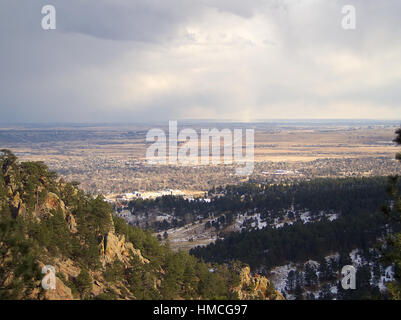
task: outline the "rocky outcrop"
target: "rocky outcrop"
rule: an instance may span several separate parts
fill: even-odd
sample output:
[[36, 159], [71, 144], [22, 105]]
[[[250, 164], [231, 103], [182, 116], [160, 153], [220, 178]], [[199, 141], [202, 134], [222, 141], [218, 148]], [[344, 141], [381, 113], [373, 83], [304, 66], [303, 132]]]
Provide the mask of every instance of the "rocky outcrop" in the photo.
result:
[[149, 263], [149, 260], [143, 257], [140, 250], [134, 248], [131, 242], [126, 242], [124, 235], [117, 235], [112, 231], [105, 235], [102, 239], [100, 243], [100, 247], [102, 258], [102, 264], [105, 265], [113, 262], [117, 259], [123, 262], [128, 265], [130, 261], [132, 254], [136, 255], [142, 263]]
[[45, 201], [40, 210], [39, 216], [41, 217], [45, 215], [50, 213], [52, 211], [58, 211], [62, 212], [63, 216], [67, 223], [69, 229], [71, 233], [76, 233], [77, 231], [77, 224], [75, 219], [73, 215], [66, 207], [64, 203], [59, 197], [59, 196], [53, 193], [49, 192], [46, 197]]
[[17, 217], [25, 212], [25, 206], [21, 198], [22, 194], [23, 193], [20, 193], [22, 189], [22, 185], [21, 183], [17, 183], [16, 178], [15, 180], [14, 170], [10, 170], [9, 175], [3, 177], [6, 183], [6, 187], [7, 189], [9, 206], [11, 210], [11, 213], [13, 217]]
[[76, 220], [75, 220], [74, 216], [70, 213], [68, 213], [65, 218], [68, 226], [71, 233], [76, 233], [78, 231], [77, 226]]
[[10, 198], [10, 204], [11, 212], [14, 218], [15, 217], [20, 216], [24, 214], [26, 209], [24, 204], [22, 200], [18, 191], [16, 191]]
[[286, 299], [281, 295], [281, 293], [275, 290], [273, 286], [267, 278], [258, 274], [252, 276], [249, 267], [244, 267], [240, 272], [240, 284], [232, 290], [237, 293], [240, 300], [264, 299], [265, 300], [282, 300]]
[[41, 212], [48, 213], [53, 210], [57, 211], [60, 210], [63, 214], [65, 218], [66, 215], [66, 209], [63, 201], [55, 194], [51, 192], [48, 192], [44, 203], [41, 208]]
[[137, 256], [142, 264], [149, 263], [150, 261], [142, 256], [142, 254], [140, 250], [139, 249], [135, 249], [132, 243], [128, 242], [130, 243], [127, 243], [127, 247], [133, 254]]

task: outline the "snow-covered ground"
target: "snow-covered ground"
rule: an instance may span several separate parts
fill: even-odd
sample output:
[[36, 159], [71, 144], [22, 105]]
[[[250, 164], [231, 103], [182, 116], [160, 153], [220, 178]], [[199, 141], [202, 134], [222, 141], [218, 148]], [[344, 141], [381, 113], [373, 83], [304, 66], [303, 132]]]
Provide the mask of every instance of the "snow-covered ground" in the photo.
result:
[[[268, 277], [276, 289], [283, 294], [285, 294], [287, 299], [295, 299], [294, 295], [288, 293], [286, 288], [288, 275], [290, 271], [294, 271], [297, 270], [303, 274], [304, 267], [308, 264], [313, 265], [317, 271], [321, 265], [316, 261], [310, 260], [303, 263], [290, 263], [285, 265], [273, 267], [270, 271]], [[386, 284], [388, 282], [394, 280], [394, 268], [391, 266], [387, 266], [382, 270], [380, 279], [377, 281], [371, 281], [371, 285], [377, 285], [382, 292], [387, 291]], [[371, 268], [372, 279], [374, 279], [373, 268], [373, 262], [366, 262], [361, 255], [360, 250], [356, 249], [351, 251], [349, 255], [353, 266], [357, 269], [364, 266], [369, 265]], [[340, 257], [338, 253], [334, 253], [325, 257], [327, 263], [333, 259], [337, 261]], [[337, 280], [330, 284], [330, 292], [335, 296], [337, 293]], [[317, 299], [319, 296], [321, 288], [314, 291], [310, 290], [304, 290], [304, 294], [313, 294]], [[320, 274], [318, 270], [315, 274], [319, 277]]]
[[260, 213], [250, 214], [244, 213], [246, 214], [238, 214], [235, 220], [234, 227], [233, 229], [236, 231], [241, 231], [244, 225], [247, 221], [253, 221], [249, 223], [252, 228], [262, 229], [268, 225], [267, 222], [262, 220], [261, 215]]
[[393, 266], [388, 266], [381, 272], [380, 279], [377, 281], [373, 281], [374, 277], [373, 267], [373, 263], [372, 262], [366, 263], [368, 262], [364, 261], [358, 249], [354, 249], [356, 250], [351, 251], [350, 255], [353, 266], [358, 267], [365, 266], [363, 265], [368, 265], [371, 269], [371, 276], [372, 280], [370, 282], [371, 285], [375, 285], [379, 287], [379, 288], [382, 292], [386, 290], [387, 290], [386, 285], [387, 282], [390, 282], [394, 280], [394, 270]]
[[[329, 212], [329, 213], [321, 211], [318, 215], [313, 216], [309, 210], [305, 210], [297, 212], [293, 208], [288, 210], [280, 217], [275, 217], [272, 223], [268, 223], [266, 220], [262, 218], [260, 213], [250, 213], [238, 214], [235, 220], [233, 228], [234, 231], [241, 231], [243, 228], [250, 227], [254, 229], [262, 229], [268, 226], [275, 228], [281, 228], [286, 224], [291, 225], [295, 222], [298, 221], [297, 216], [298, 216], [300, 221], [304, 223], [309, 223], [319, 221], [325, 216], [329, 221], [333, 221], [337, 219], [339, 215], [338, 213]], [[292, 214], [293, 218], [290, 218], [290, 213]]]
[[281, 266], [278, 266], [270, 270], [269, 279], [277, 290], [282, 293], [286, 291], [285, 289], [288, 276], [288, 275], [290, 271], [295, 271], [297, 267], [297, 265], [293, 263], [292, 263]]
[[144, 214], [137, 214], [133, 215], [129, 210], [123, 210], [120, 212], [114, 212], [115, 216], [123, 218], [128, 224], [135, 225], [138, 223], [141, 224], [145, 223], [146, 221], [151, 222], [155, 222], [156, 221], [161, 222], [165, 220], [169, 222], [171, 222], [174, 218], [174, 216], [169, 214], [162, 214], [160, 213], [156, 215], [151, 215], [147, 216]]

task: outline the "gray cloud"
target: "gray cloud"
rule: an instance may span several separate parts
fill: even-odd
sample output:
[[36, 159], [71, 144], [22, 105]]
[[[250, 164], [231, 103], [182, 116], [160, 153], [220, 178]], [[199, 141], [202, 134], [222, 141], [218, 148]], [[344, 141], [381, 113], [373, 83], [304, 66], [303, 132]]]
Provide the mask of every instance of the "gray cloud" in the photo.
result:
[[[260, 118], [298, 117], [309, 118], [401, 118], [401, 37], [401, 2], [397, 0], [378, 1], [368, 0], [341, 1], [307, 0], [256, 0], [249, 2], [237, 0], [200, 0], [196, 1], [174, 0], [146, 0], [124, 1], [120, 0], [50, 1], [57, 9], [57, 30], [45, 31], [40, 28], [42, 6], [50, 2], [35, 0], [3, 0], [0, 5], [0, 100], [1, 122], [126, 121], [142, 121], [193, 118], [250, 120]], [[341, 7], [349, 2], [357, 8], [357, 30], [345, 32], [341, 27]]]

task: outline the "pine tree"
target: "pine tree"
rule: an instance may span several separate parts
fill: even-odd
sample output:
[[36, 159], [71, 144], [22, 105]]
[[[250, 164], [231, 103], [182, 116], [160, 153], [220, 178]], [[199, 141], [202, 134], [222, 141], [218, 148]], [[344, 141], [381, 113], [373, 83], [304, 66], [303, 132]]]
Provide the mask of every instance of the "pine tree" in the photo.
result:
[[303, 300], [303, 296], [304, 278], [303, 273], [297, 270], [295, 272], [295, 296], [296, 300]]
[[319, 280], [322, 281], [327, 281], [329, 277], [329, 268], [327, 262], [325, 258], [322, 258], [320, 262], [319, 263]]
[[318, 278], [316, 272], [316, 270], [314, 266], [308, 263], [305, 268], [305, 282], [306, 286], [311, 287], [313, 287], [317, 285]]
[[306, 300], [316, 300], [315, 295], [312, 293], [308, 293], [306, 296]]
[[295, 288], [295, 272], [294, 270], [290, 270], [287, 276], [286, 285], [286, 289], [288, 292], [292, 292]]
[[88, 271], [89, 270], [87, 270], [83, 268], [80, 273], [75, 280], [75, 285], [82, 298], [91, 291], [92, 287], [92, 279]]
[[[393, 299], [397, 300], [401, 300], [401, 232], [393, 235], [389, 235], [386, 240], [386, 245], [384, 249], [384, 259], [385, 263], [394, 264], [395, 268], [394, 281], [388, 284], [389, 291]], [[392, 203], [384, 207], [383, 211], [386, 216], [390, 218], [392, 223], [399, 225], [401, 221], [401, 196], [399, 190], [400, 180], [398, 175], [389, 177], [388, 193], [392, 196]], [[396, 137], [394, 141], [397, 145], [401, 145], [401, 128], [396, 131]], [[401, 162], [401, 153], [397, 153], [395, 158]]]
[[322, 290], [320, 292], [319, 296], [319, 300], [331, 300], [333, 299], [333, 295], [330, 290], [330, 286], [329, 284], [325, 284], [324, 286], [323, 284]]

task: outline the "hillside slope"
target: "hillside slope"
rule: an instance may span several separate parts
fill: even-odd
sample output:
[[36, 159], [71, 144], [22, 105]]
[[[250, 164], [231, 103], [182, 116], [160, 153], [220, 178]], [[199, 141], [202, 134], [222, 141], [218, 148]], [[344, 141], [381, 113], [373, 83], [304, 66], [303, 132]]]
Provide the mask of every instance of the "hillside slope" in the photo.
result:
[[[238, 299], [279, 299], [283, 298], [265, 277], [251, 275], [249, 267], [239, 262], [234, 262], [229, 265], [207, 264], [184, 252], [173, 253], [168, 244], [162, 245], [149, 232], [129, 226], [121, 219], [113, 216], [111, 208], [100, 195], [96, 198], [81, 191], [75, 182], [66, 182], [60, 179], [41, 162], [20, 162], [9, 150], [2, 150], [0, 154], [0, 299]], [[41, 284], [43, 277], [42, 268], [51, 265], [56, 271], [55, 289], [44, 290]]]

